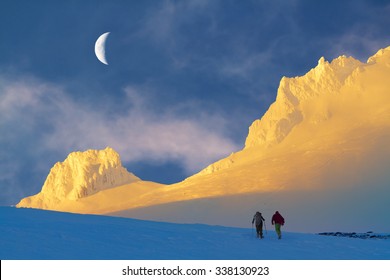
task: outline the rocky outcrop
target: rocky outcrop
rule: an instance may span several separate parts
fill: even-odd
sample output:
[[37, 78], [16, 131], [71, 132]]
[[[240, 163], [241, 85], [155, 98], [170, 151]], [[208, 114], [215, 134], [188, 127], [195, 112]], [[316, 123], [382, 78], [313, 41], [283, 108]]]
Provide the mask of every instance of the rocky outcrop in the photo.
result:
[[318, 233], [318, 235], [330, 236], [341, 237], [345, 237], [363, 239], [390, 239], [390, 235], [388, 234], [376, 234], [370, 231], [371, 232], [363, 233], [359, 233], [353, 232], [349, 233], [341, 232], [328, 232]]
[[103, 150], [88, 150], [84, 152], [74, 152], [68, 155], [65, 161], [56, 163], [50, 172], [42, 188], [41, 192], [34, 196], [28, 197], [22, 200], [17, 206], [20, 207], [28, 207], [49, 209], [63, 200], [77, 200], [81, 198], [89, 196], [103, 190], [130, 183], [141, 180], [133, 174], [129, 172], [122, 166], [120, 158], [117, 152], [109, 147]]

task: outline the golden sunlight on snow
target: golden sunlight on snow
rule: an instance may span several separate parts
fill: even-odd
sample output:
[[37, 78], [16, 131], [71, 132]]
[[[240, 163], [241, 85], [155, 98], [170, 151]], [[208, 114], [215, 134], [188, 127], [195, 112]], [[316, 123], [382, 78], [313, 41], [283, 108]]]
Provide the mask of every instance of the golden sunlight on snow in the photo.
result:
[[[219, 198], [250, 194], [289, 193], [293, 191], [305, 191], [337, 189], [351, 190], [364, 181], [369, 183], [369, 187], [375, 189], [375, 182], [385, 181], [389, 178], [388, 171], [390, 164], [390, 73], [390, 47], [379, 51], [365, 64], [351, 57], [342, 56], [329, 62], [321, 58], [316, 67], [303, 76], [292, 78], [282, 78], [275, 101], [261, 119], [254, 121], [249, 130], [244, 149], [210, 165], [200, 172], [177, 184], [167, 185], [141, 181], [122, 167], [118, 156], [112, 155], [115, 159], [93, 160], [86, 165], [83, 153], [73, 154], [63, 163], [57, 163], [51, 171], [40, 193], [36, 195], [22, 200], [17, 207], [33, 207], [73, 212], [106, 214], [114, 212], [126, 211], [132, 215], [130, 210], [165, 204], [215, 197]], [[249, 212], [256, 208], [257, 202], [248, 203], [244, 201], [234, 206], [244, 208]], [[299, 207], [295, 199], [291, 207]], [[101, 154], [95, 150], [94, 154]]]

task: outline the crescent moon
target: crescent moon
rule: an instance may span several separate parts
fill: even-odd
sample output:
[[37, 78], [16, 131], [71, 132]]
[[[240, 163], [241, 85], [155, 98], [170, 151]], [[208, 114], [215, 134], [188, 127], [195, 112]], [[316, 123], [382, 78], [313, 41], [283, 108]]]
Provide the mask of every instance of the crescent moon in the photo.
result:
[[107, 32], [103, 34], [97, 39], [97, 40], [95, 44], [95, 54], [99, 61], [107, 65], [108, 65], [105, 54], [105, 45], [107, 38], [110, 33], [111, 32]]

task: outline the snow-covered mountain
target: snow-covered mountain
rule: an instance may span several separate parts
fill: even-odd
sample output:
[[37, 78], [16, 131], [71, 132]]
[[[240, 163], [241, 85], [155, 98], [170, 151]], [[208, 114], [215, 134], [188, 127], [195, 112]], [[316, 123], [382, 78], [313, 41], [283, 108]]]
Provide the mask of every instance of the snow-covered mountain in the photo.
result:
[[91, 195], [103, 190], [138, 181], [141, 180], [133, 174], [127, 171], [122, 165], [119, 154], [111, 148], [108, 147], [103, 150], [90, 150], [83, 152], [73, 152], [62, 162], [56, 163], [50, 172], [44, 184], [40, 193], [34, 196], [25, 198], [17, 205], [21, 207], [29, 207], [47, 209], [55, 209], [57, 205], [63, 201], [69, 200], [74, 201]]
[[[387, 198], [389, 194], [390, 140], [390, 47], [379, 51], [365, 63], [350, 57], [341, 56], [330, 62], [320, 59], [317, 66], [301, 77], [282, 78], [275, 101], [261, 119], [254, 121], [249, 130], [244, 149], [214, 163], [182, 182], [168, 186], [150, 182], [139, 181], [102, 190], [98, 192], [89, 190], [70, 192], [68, 187], [52, 184], [45, 186], [37, 196], [41, 202], [37, 204], [30, 199], [24, 200], [17, 207], [38, 207], [73, 212], [106, 214], [157, 220], [181, 222], [196, 222], [237, 226], [246, 226], [255, 210], [260, 210], [269, 218], [276, 209], [285, 214], [290, 230], [305, 231], [348, 230], [369, 230], [390, 231], [388, 215], [390, 208]], [[51, 198], [59, 195], [55, 193], [61, 193], [61, 201]], [[80, 193], [89, 195], [80, 197]]]
[[280, 83], [276, 100], [262, 118], [261, 120], [256, 120], [249, 129], [249, 134], [246, 140], [245, 147], [248, 148], [256, 146], [270, 146], [278, 144], [285, 139], [296, 126], [303, 122], [309, 122], [314, 124], [318, 124], [331, 118], [332, 113], [328, 102], [322, 102], [323, 107], [315, 111], [305, 109], [305, 103], [310, 103], [310, 101], [322, 99], [339, 93], [341, 89], [346, 85], [353, 84], [352, 80], [362, 68], [364, 64], [357, 60], [351, 57], [341, 56], [329, 63], [323, 57], [318, 61], [318, 65], [302, 77], [290, 78], [283, 77]]
[[[283, 77], [280, 83], [275, 101], [261, 119], [255, 120], [250, 127], [246, 141], [244, 151], [255, 148], [261, 150], [261, 154], [268, 153], [273, 154], [274, 150], [269, 148], [288, 147], [288, 150], [294, 149], [306, 142], [320, 141], [324, 143], [334, 138], [334, 142], [347, 141], [357, 132], [363, 137], [370, 134], [372, 128], [379, 128], [381, 134], [388, 135], [389, 123], [389, 102], [390, 98], [388, 76], [390, 72], [390, 47], [379, 51], [373, 56], [368, 59], [367, 63], [363, 63], [351, 57], [341, 56], [328, 63], [323, 57], [319, 59], [318, 65], [303, 76], [291, 78]], [[208, 173], [231, 166], [238, 156], [237, 153], [214, 164], [205, 169], [201, 174]], [[254, 151], [249, 157], [254, 158]], [[357, 128], [361, 130], [354, 132]]]

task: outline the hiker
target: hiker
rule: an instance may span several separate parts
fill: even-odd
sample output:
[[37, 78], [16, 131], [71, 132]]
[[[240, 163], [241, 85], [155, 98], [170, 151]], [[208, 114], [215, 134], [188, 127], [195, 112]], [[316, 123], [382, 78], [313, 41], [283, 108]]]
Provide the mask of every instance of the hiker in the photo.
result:
[[284, 224], [284, 219], [278, 211], [276, 211], [274, 215], [272, 217], [272, 225], [275, 225], [275, 230], [278, 236], [278, 239], [281, 239], [281, 226], [285, 225]]
[[263, 221], [265, 221], [265, 220], [260, 212], [257, 211], [253, 218], [252, 223], [252, 227], [255, 222], [257, 237], [258, 238], [263, 238], [263, 230], [262, 232], [263, 225]]

